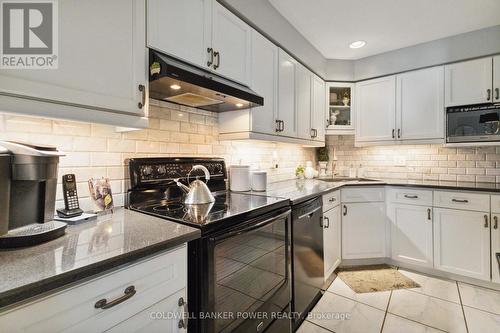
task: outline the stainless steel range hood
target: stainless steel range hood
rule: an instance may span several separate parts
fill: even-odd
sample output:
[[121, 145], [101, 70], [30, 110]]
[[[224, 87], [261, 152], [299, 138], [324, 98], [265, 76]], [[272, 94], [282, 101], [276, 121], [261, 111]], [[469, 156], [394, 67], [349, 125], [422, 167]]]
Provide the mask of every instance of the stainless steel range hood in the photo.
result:
[[149, 92], [151, 98], [189, 106], [215, 112], [221, 112], [245, 109], [257, 106], [262, 106], [265, 100], [247, 87], [198, 68], [184, 63], [158, 52], [150, 49], [149, 56], [149, 65], [150, 77]]

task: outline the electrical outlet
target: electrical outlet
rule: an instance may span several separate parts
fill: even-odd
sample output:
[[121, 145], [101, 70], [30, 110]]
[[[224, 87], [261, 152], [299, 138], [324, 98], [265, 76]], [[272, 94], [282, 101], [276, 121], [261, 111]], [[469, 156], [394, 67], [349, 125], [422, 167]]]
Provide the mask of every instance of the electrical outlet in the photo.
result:
[[394, 166], [406, 166], [406, 157], [404, 156], [394, 156], [393, 158], [393, 162]]

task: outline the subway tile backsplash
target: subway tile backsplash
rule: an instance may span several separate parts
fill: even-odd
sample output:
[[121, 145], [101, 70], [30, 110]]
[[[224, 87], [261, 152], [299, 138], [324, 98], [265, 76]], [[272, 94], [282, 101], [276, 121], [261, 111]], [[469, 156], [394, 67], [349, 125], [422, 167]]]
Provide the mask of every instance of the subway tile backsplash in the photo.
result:
[[365, 177], [420, 180], [436, 180], [490, 182], [500, 182], [500, 147], [445, 148], [440, 145], [401, 145], [364, 147], [358, 148], [354, 147], [354, 136], [327, 136], [327, 144], [330, 150], [330, 156], [333, 156], [333, 149], [337, 158], [335, 171], [342, 175], [348, 175], [350, 166], [362, 169]]
[[[0, 140], [11, 140], [52, 145], [67, 154], [60, 161], [59, 179], [64, 173], [75, 173], [77, 180], [81, 207], [85, 210], [93, 209], [89, 196], [87, 179], [105, 177], [110, 178], [116, 205], [123, 205], [125, 192], [128, 184], [125, 160], [134, 157], [171, 156], [190, 156], [223, 157], [228, 165], [235, 164], [249, 164], [256, 168], [267, 170], [270, 182], [294, 178], [296, 166], [314, 158], [314, 149], [293, 145], [258, 141], [234, 142], [218, 141], [218, 122], [216, 113], [151, 100], [149, 129], [127, 132], [117, 132], [115, 127], [99, 124], [39, 118], [0, 113]], [[61, 186], [58, 186], [56, 208], [63, 207]], [[278, 164], [278, 169], [273, 168], [273, 161]]]

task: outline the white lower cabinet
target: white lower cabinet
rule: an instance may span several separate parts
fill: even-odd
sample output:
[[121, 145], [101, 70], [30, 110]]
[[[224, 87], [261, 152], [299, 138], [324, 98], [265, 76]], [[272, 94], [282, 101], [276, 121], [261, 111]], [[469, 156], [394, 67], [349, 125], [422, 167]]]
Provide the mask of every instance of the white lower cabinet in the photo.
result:
[[492, 281], [495, 282], [500, 283], [500, 264], [497, 259], [496, 253], [500, 253], [500, 195], [491, 195], [491, 212], [492, 210], [491, 219], [491, 263], [492, 273], [491, 271]]
[[434, 208], [434, 267], [439, 270], [483, 280], [490, 280], [490, 239], [489, 212], [467, 211], [454, 209]]
[[404, 262], [410, 264], [432, 268], [433, 264], [433, 239], [432, 216], [432, 207], [392, 203], [387, 204], [387, 213], [391, 226], [391, 256], [393, 260]]
[[380, 258], [386, 256], [386, 223], [385, 202], [364, 202], [362, 203], [342, 203], [342, 259]]
[[[0, 314], [0, 327], [2, 332], [102, 332], [109, 330], [123, 332], [148, 331], [177, 332], [180, 326], [184, 327], [184, 302], [186, 302], [187, 274], [187, 254], [186, 245], [176, 248], [103, 275], [86, 282], [80, 283], [44, 297], [11, 309]], [[174, 318], [160, 319], [154, 319], [148, 316], [154, 311], [172, 312]], [[107, 303], [108, 308], [97, 305]], [[125, 297], [122, 302], [112, 302]]]
[[324, 262], [325, 280], [329, 277], [339, 265], [341, 261], [341, 216], [340, 207], [339, 205], [325, 212], [323, 216], [323, 226], [324, 230], [323, 234], [324, 246]]

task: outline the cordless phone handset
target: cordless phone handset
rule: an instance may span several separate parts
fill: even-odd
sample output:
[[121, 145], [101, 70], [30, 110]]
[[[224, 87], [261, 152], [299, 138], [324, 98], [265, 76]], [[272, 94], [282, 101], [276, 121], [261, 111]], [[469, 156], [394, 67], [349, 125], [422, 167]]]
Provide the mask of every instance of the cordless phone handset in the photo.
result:
[[75, 175], [73, 174], [67, 174], [62, 176], [62, 181], [63, 193], [65, 208], [57, 210], [58, 216], [62, 218], [67, 218], [79, 216], [83, 213], [79, 206], [77, 191]]

